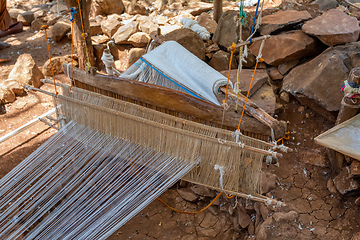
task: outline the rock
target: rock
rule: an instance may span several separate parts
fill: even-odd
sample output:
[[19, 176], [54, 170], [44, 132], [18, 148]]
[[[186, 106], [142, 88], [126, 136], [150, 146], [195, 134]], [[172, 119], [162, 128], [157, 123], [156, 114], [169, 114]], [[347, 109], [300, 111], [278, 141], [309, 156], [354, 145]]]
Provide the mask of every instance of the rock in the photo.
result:
[[358, 194], [360, 189], [359, 182], [351, 178], [350, 171], [349, 167], [345, 167], [343, 171], [337, 176], [334, 179], [334, 184], [337, 190], [343, 195], [348, 195], [346, 196]]
[[51, 15], [47, 15], [45, 18], [46, 22], [47, 20], [47, 25], [50, 26], [54, 25], [60, 18], [61, 20], [61, 16], [59, 16], [56, 14], [49, 14]]
[[280, 99], [283, 101], [281, 102], [288, 103], [290, 102], [290, 97], [288, 93], [286, 92], [281, 92], [280, 95]]
[[179, 29], [181, 29], [181, 27], [177, 25], [167, 25], [165, 26], [161, 26], [159, 27], [161, 31], [162, 35], [167, 35], [167, 34]]
[[122, 14], [125, 8], [123, 3], [122, 0], [92, 0], [90, 11], [90, 16], [104, 15], [108, 15], [113, 13]]
[[43, 75], [41, 72], [33, 59], [30, 54], [23, 54], [18, 57], [18, 58], [15, 64], [8, 77], [8, 79], [12, 79], [16, 80], [22, 85], [31, 85], [37, 88], [39, 88], [42, 84], [43, 83], [39, 80], [45, 77]]
[[325, 45], [331, 46], [355, 42], [358, 40], [360, 30], [358, 20], [354, 17], [349, 16], [341, 11], [336, 9], [331, 9], [322, 15], [314, 19], [307, 22], [302, 26], [302, 30], [309, 35], [315, 36], [321, 40]]
[[151, 40], [150, 36], [147, 34], [143, 32], [137, 32], [130, 36], [130, 38], [128, 40], [129, 43], [135, 47], [146, 47], [149, 43]]
[[33, 20], [31, 23], [30, 31], [32, 32], [36, 32], [40, 31], [41, 27], [47, 23], [41, 18], [36, 18], [38, 19]]
[[281, 31], [290, 29], [296, 25], [306, 20], [311, 19], [311, 15], [306, 11], [286, 10], [288, 11], [279, 11], [273, 14], [264, 16], [262, 19], [259, 29], [260, 34], [263, 35], [275, 34]]
[[112, 18], [111, 18], [102, 22], [100, 26], [103, 33], [107, 35], [107, 36], [111, 38], [117, 31], [120, 27], [122, 25], [121, 22], [116, 19]]
[[299, 66], [291, 70], [288, 75], [284, 77], [283, 84], [283, 90], [287, 91], [297, 98], [302, 104], [310, 108], [331, 120], [335, 118], [327, 111], [338, 111], [340, 108], [340, 104], [343, 97], [343, 94], [340, 90], [344, 81], [347, 78], [349, 73], [349, 69], [356, 67], [360, 58], [359, 54], [353, 54], [360, 50], [360, 43], [353, 43], [345, 45], [329, 48], [318, 56], [310, 61]]
[[182, 29], [178, 29], [171, 32], [165, 35], [164, 38], [165, 41], [170, 41], [172, 40], [177, 42], [180, 44], [189, 51], [202, 60], [206, 59], [205, 58], [205, 46], [203, 41], [198, 34], [191, 30], [186, 28]]
[[[227, 52], [220, 50], [221, 51], [217, 51], [212, 57], [209, 63], [209, 65], [218, 71], [228, 70], [229, 69], [229, 65], [231, 54]], [[237, 68], [237, 64], [235, 59], [234, 57], [231, 64], [231, 68], [234, 69], [236, 69]]]
[[243, 206], [239, 205], [237, 206], [238, 214], [238, 219], [239, 225], [243, 228], [245, 228], [249, 226], [251, 222], [251, 218], [249, 216], [246, 212], [246, 211]]
[[267, 72], [269, 76], [272, 80], [280, 80], [284, 77], [283, 76], [278, 69], [279, 68], [273, 67], [270, 68], [269, 69], [268, 67]]
[[324, 10], [332, 9], [337, 7], [338, 5], [338, 4], [337, 0], [316, 0], [311, 3], [313, 4], [317, 4], [319, 7], [319, 9]]
[[17, 17], [22, 14], [26, 12], [25, 11], [21, 9], [11, 8], [9, 9], [8, 10], [10, 16], [14, 21], [15, 22], [17, 21]]
[[182, 189], [177, 189], [177, 191], [182, 198], [186, 201], [191, 202], [196, 202], [198, 200], [198, 196], [194, 193], [188, 188], [180, 188]]
[[134, 3], [136, 2], [131, 2], [131, 3], [127, 5], [126, 10], [127, 13], [131, 15], [135, 15], [137, 14], [144, 15], [148, 15], [148, 11], [145, 6], [138, 4]]
[[0, 103], [3, 104], [11, 103], [15, 101], [16, 99], [16, 97], [13, 91], [9, 89], [4, 86], [0, 85]]
[[40, 9], [36, 11], [34, 11], [34, 18], [36, 19], [44, 17], [46, 14], [46, 12], [44, 10]]
[[140, 57], [146, 53], [146, 50], [142, 48], [132, 48], [129, 53], [128, 67], [129, 67], [137, 61]]
[[208, 197], [213, 198], [217, 195], [216, 194], [213, 190], [211, 190], [208, 188], [204, 186], [200, 185], [193, 185], [191, 188], [192, 191], [196, 194], [203, 197]]
[[270, 211], [268, 207], [264, 204], [263, 203], [260, 207], [260, 212], [263, 219], [265, 220], [269, 217]]
[[265, 194], [276, 188], [276, 175], [273, 174], [269, 172], [262, 171], [260, 187], [260, 192], [261, 194]]
[[199, 25], [206, 28], [208, 32], [212, 34], [215, 33], [217, 26], [218, 25], [216, 21], [212, 19], [208, 13], [204, 12], [202, 13], [201, 13], [197, 20]]
[[12, 79], [7, 79], [1, 84], [4, 86], [8, 89], [12, 91], [16, 96], [22, 96], [24, 93], [24, 86], [20, 85], [21, 84], [17, 81]]
[[136, 22], [131, 21], [125, 25], [120, 27], [115, 33], [113, 36], [113, 38], [116, 44], [121, 44], [128, 43], [127, 41], [131, 35], [137, 32], [138, 30], [138, 23]]
[[274, 219], [271, 217], [270, 217], [266, 219], [262, 224], [258, 226], [256, 235], [256, 240], [265, 240], [269, 239], [268, 236], [268, 231], [269, 233], [272, 229], [274, 223]]
[[215, 52], [220, 50], [219, 46], [215, 43], [207, 47], [206, 48], [206, 53]]
[[169, 18], [172, 18], [176, 16], [176, 13], [167, 9], [166, 8], [163, 12], [164, 15]]
[[101, 29], [101, 24], [97, 22], [90, 22], [90, 35], [93, 36], [99, 35], [103, 34], [102, 27]]
[[[213, 36], [212, 41], [225, 48], [227, 48], [232, 45], [233, 42], [237, 43], [239, 40], [239, 33], [240, 25], [238, 20], [237, 19], [239, 12], [237, 11], [228, 11], [224, 12], [219, 20], [217, 27]], [[244, 29], [243, 35], [243, 39], [246, 39], [247, 37]]]
[[24, 26], [30, 26], [31, 22], [35, 19], [34, 14], [33, 12], [24, 12], [26, 13], [19, 14], [17, 17], [17, 21], [21, 22]]
[[61, 12], [69, 11], [68, 7], [64, 4], [58, 3], [60, 4], [57, 4], [51, 7], [49, 11], [52, 13], [56, 13]]
[[[276, 35], [274, 35], [266, 39], [263, 48], [262, 53], [262, 57], [266, 63], [273, 66], [277, 66], [282, 63], [314, 55], [318, 52], [318, 47], [315, 40], [305, 34], [300, 30], [295, 30]], [[256, 56], [257, 56], [262, 41], [258, 41], [253, 43], [250, 47], [250, 51]]]
[[[52, 63], [54, 72], [55, 75], [64, 73], [63, 68], [64, 67], [62, 67], [64, 63], [71, 63], [71, 55], [67, 55], [63, 56], [55, 57], [51, 58]], [[44, 63], [42, 73], [46, 76], [52, 76], [52, 72], [50, 63], [50, 59], [49, 59]], [[76, 65], [77, 67], [77, 62], [75, 59], [73, 64], [75, 68]]]
[[51, 35], [50, 35], [56, 42], [61, 41], [66, 34], [71, 31], [71, 25], [67, 23], [60, 21], [62, 22], [58, 22], [53, 26], [51, 27], [50, 32]]
[[[103, 20], [99, 19], [98, 18], [97, 22], [100, 21], [99, 23], [103, 23], [101, 22], [104, 21], [107, 19], [116, 20], [121, 22], [122, 20], [122, 16], [118, 15], [120, 14], [115, 13], [114, 14], [108, 15], [107, 18], [101, 19]], [[99, 16], [96, 16], [97, 19]]]
[[96, 36], [92, 36], [91, 38], [92, 42], [99, 44], [106, 43], [111, 39], [108, 36], [104, 35], [98, 35]]
[[213, 9], [213, 4], [209, 3], [201, 2], [194, 2], [196, 3], [189, 4], [190, 14], [192, 14], [194, 16], [201, 14], [201, 13], [209, 11]]
[[150, 20], [147, 21], [139, 24], [139, 29], [143, 32], [149, 34], [154, 31], [157, 31], [157, 28], [159, 28], [159, 26], [160, 25], [156, 24]]
[[300, 153], [300, 161], [304, 163], [310, 164], [314, 166], [323, 167], [329, 167], [330, 165], [328, 159], [323, 155], [315, 152], [309, 151], [304, 151]]
[[338, 192], [335, 186], [333, 179], [329, 179], [327, 182], [327, 188], [329, 192], [333, 194], [337, 194]]
[[172, 11], [174, 11], [183, 9], [183, 6], [181, 2], [175, 2], [173, 3], [169, 6], [169, 9]]
[[[242, 94], [246, 96], [247, 95], [254, 70], [252, 69], [242, 69], [240, 75], [240, 79], [239, 90], [240, 88]], [[265, 71], [263, 70], [257, 70], [256, 74], [255, 74], [250, 92], [249, 97], [250, 97], [267, 82], [268, 77]], [[232, 69], [230, 72], [230, 81], [233, 83], [234, 87], [237, 82], [237, 69]], [[228, 70], [224, 70], [226, 71], [221, 71], [222, 74], [227, 77], [228, 75]]]
[[276, 97], [273, 90], [271, 86], [267, 84], [263, 84], [250, 98], [250, 100], [257, 104], [257, 106], [261, 108], [270, 115], [272, 116], [274, 114], [276, 107]]
[[358, 161], [353, 161], [350, 166], [350, 174], [352, 178], [359, 178], [360, 176], [360, 162]]
[[96, 59], [98, 66], [101, 62], [101, 59], [104, 49], [107, 47], [106, 44], [94, 44], [94, 41], [93, 44], [94, 55]]
[[[358, 206], [360, 206], [360, 197], [359, 197], [355, 199], [354, 203]], [[360, 240], [360, 236], [359, 235], [359, 240]]]
[[278, 67], [278, 69], [280, 73], [280, 74], [285, 75], [285, 74], [299, 63], [299, 61], [300, 60], [296, 59], [294, 60], [280, 64]]
[[291, 211], [286, 213], [284, 212], [276, 212], [272, 215], [273, 219], [277, 222], [283, 221], [287, 222], [291, 222], [298, 218], [299, 215], [298, 212], [294, 211]]
[[356, 234], [355, 232], [351, 239], [352, 240], [360, 240], [360, 232], [357, 232]]
[[359, 10], [360, 7], [360, 3], [354, 3], [354, 5], [358, 6], [359, 8], [353, 7], [354, 6], [349, 6], [350, 14], [350, 16], [357, 17], [355, 18], [360, 19], [360, 9]]

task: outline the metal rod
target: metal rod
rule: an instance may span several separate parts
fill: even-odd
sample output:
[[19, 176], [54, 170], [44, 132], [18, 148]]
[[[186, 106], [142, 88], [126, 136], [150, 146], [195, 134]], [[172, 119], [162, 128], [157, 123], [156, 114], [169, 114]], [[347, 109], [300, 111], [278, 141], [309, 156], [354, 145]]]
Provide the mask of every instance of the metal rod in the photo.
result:
[[1, 143], [20, 133], [24, 131], [34, 125], [40, 121], [40, 119], [45, 117], [48, 115], [54, 114], [56, 112], [56, 108], [54, 108], [49, 111], [45, 113], [40, 116], [35, 118], [22, 126], [11, 132], [7, 134], [0, 138], [0, 143]]

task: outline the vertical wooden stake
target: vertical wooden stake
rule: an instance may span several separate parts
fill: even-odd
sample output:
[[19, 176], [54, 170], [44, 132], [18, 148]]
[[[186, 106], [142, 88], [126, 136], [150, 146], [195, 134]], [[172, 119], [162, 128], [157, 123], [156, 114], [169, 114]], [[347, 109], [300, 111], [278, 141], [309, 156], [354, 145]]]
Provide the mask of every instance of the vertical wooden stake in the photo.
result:
[[222, 14], [222, 0], [213, 0], [213, 11], [214, 19], [217, 23], [218, 22]]
[[[79, 62], [79, 68], [84, 70], [87, 64], [88, 60], [93, 67], [95, 63], [92, 44], [91, 42], [90, 25], [89, 20], [91, 0], [79, 0], [81, 8], [82, 14], [82, 21], [81, 21], [80, 17], [80, 13], [78, 5], [78, 0], [65, 0], [68, 8], [73, 7], [76, 9], [77, 14], [74, 15], [75, 22], [73, 31], [72, 36], [74, 40], [74, 44], [77, 54]], [[83, 32], [82, 27], [82, 23], [83, 21], [84, 27], [85, 37], [86, 43], [86, 47], [85, 49], [84, 39], [82, 35]]]

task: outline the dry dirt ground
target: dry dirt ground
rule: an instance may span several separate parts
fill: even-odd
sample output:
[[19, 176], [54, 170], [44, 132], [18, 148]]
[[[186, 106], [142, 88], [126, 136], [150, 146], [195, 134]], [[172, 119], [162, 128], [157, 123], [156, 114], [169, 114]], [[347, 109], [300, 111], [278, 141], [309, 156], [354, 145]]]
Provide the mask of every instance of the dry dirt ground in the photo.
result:
[[[331, 194], [327, 189], [326, 184], [328, 180], [335, 176], [329, 166], [319, 167], [307, 162], [307, 154], [312, 152], [324, 154], [324, 149], [314, 143], [313, 138], [333, 125], [307, 108], [299, 109], [299, 103], [293, 102], [286, 106], [285, 112], [278, 117], [289, 121], [289, 129], [295, 131], [286, 144], [296, 150], [292, 153], [286, 154], [279, 161], [281, 167], [271, 166], [266, 168], [277, 175], [277, 188], [267, 195], [283, 201], [289, 206], [285, 210], [295, 209], [300, 214], [298, 219], [293, 222], [281, 225], [275, 224], [269, 226], [268, 239], [349, 239], [360, 230], [358, 214], [360, 209], [354, 204], [354, 198], [344, 198], [338, 195]], [[152, 203], [124, 226], [114, 233], [109, 239], [224, 239], [234, 239], [255, 238], [247, 235], [246, 231], [235, 231], [227, 208], [235, 202], [221, 198], [220, 203], [197, 215], [176, 214], [157, 201]], [[57, 131], [39, 123], [30, 129], [5, 142], [0, 144], [0, 179]], [[0, 136], [10, 132], [36, 117], [50, 110], [53, 106], [51, 97], [38, 93], [29, 92], [24, 96], [19, 98], [12, 104], [8, 104], [1, 110], [0, 121]], [[0, 81], [5, 80], [19, 55], [25, 53], [30, 53], [40, 68], [48, 58], [48, 54], [43, 33], [33, 34], [26, 27], [23, 33], [5, 37], [0, 40], [11, 44], [10, 48], [1, 51], [13, 57], [10, 62], [0, 63]], [[160, 197], [176, 208], [190, 211], [200, 209], [208, 203], [210, 199], [204, 199], [196, 204], [184, 201], [177, 193], [175, 186]], [[51, 52], [53, 56], [68, 54], [70, 50], [70, 43], [64, 42], [51, 44]], [[58, 75], [56, 79], [62, 82], [70, 83], [66, 77]], [[53, 91], [51, 85], [44, 85], [41, 89]]]

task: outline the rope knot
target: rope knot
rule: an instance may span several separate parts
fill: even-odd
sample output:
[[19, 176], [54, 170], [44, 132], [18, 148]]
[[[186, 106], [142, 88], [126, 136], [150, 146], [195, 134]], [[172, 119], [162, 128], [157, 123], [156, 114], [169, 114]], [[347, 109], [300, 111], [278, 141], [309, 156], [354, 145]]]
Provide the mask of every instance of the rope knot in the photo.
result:
[[45, 30], [49, 30], [49, 27], [47, 25], [43, 25], [42, 24], [41, 29]]
[[74, 15], [77, 13], [74, 7], [72, 7], [70, 8], [71, 12], [71, 17], [70, 21], [73, 22], [74, 22]]

